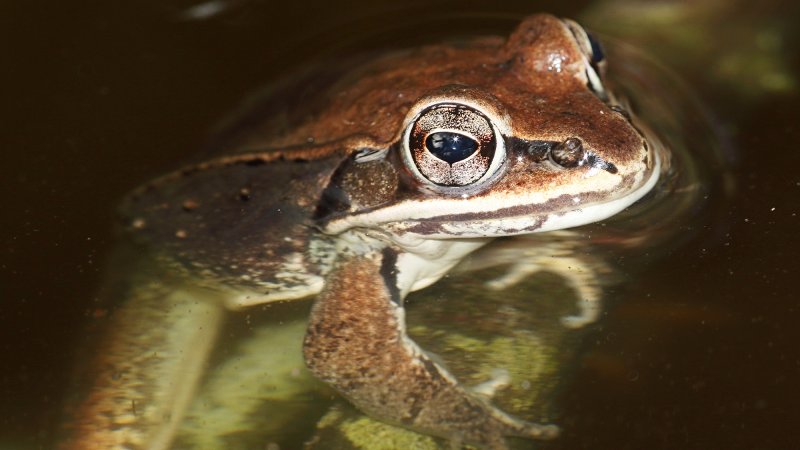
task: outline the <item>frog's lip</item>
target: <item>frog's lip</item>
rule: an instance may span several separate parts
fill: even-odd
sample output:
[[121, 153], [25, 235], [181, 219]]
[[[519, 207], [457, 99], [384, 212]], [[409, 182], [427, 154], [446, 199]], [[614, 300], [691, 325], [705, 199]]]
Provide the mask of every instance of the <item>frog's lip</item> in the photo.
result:
[[[418, 221], [403, 228], [404, 232], [419, 234], [431, 238], [497, 237], [557, 230], [571, 228], [600, 221], [615, 215], [634, 203], [650, 191], [652, 186], [644, 185], [635, 191], [621, 198], [571, 209], [560, 208], [556, 211], [549, 213], [539, 213], [529, 210], [540, 209], [542, 205], [512, 207], [493, 212], [494, 218], [463, 220], [440, 218], [429, 221]], [[571, 203], [571, 197], [565, 196], [551, 200], [555, 204]], [[659, 176], [653, 176], [650, 180], [654, 185]]]
[[367, 210], [360, 213], [333, 219], [322, 226], [325, 233], [338, 234], [351, 228], [362, 227], [370, 223], [383, 223], [396, 234], [410, 233], [436, 239], [497, 237], [570, 228], [603, 220], [620, 212], [647, 194], [659, 182], [662, 165], [660, 158], [654, 153], [654, 165], [642, 179], [629, 181], [629, 189], [614, 192], [606, 191], [588, 192], [577, 196], [566, 193], [541, 202], [516, 204], [482, 211], [471, 210], [442, 215], [436, 207], [421, 208], [419, 204], [411, 202], [404, 206], [408, 213], [405, 220], [396, 220], [397, 211], [390, 217], [381, 209]]

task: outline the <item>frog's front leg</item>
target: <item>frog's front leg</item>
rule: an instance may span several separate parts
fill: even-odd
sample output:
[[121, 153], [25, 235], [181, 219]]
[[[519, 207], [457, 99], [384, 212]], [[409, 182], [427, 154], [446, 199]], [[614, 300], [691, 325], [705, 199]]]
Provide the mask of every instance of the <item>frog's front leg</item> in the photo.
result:
[[555, 437], [559, 431], [556, 426], [531, 423], [511, 417], [461, 386], [445, 368], [435, 362], [406, 335], [401, 290], [397, 283], [397, 254], [390, 250], [375, 254], [342, 257], [327, 278], [325, 288], [314, 304], [304, 344], [306, 362], [314, 374], [332, 385], [364, 412], [376, 418], [426, 433], [447, 438], [457, 444], [472, 444], [493, 449], [506, 449], [505, 436], [521, 436], [530, 438], [547, 439]]

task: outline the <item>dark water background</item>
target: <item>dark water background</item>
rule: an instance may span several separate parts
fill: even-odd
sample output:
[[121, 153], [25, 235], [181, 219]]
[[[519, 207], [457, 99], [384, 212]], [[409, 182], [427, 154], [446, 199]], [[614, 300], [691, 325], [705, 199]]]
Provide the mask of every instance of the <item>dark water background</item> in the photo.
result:
[[[187, 158], [201, 145], [208, 130], [250, 92], [305, 61], [368, 49], [402, 47], [459, 35], [509, 32], [518, 17], [538, 10], [577, 17], [588, 2], [526, 1], [490, 3], [473, 1], [352, 2], [346, 7], [329, 2], [275, 4], [257, 0], [228, 2], [230, 9], [207, 20], [188, 20], [182, 15], [193, 3], [188, 1], [68, 2], [30, 0], [0, 4], [1, 92], [0, 115], [0, 449], [44, 449], [68, 378], [70, 352], [89, 313], [112, 241], [113, 207], [126, 190]], [[564, 400], [564, 437], [548, 448], [629, 448], [779, 449], [800, 447], [800, 304], [797, 291], [800, 283], [800, 117], [797, 93], [769, 94], [742, 102], [706, 82], [701, 90], [730, 132], [740, 152], [735, 170], [739, 190], [725, 215], [723, 236], [716, 230], [701, 230], [690, 243], [647, 268], [624, 291], [625, 296], [586, 343], [587, 351], [573, 387]], [[797, 77], [800, 40], [796, 26], [785, 29], [788, 63]], [[795, 4], [772, 2], [771, 16], [784, 23], [800, 23]]]

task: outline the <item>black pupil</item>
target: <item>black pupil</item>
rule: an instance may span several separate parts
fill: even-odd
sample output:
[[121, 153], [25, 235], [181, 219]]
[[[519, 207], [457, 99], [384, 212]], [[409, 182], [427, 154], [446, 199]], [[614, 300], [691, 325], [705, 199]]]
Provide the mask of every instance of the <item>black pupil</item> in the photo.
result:
[[453, 132], [437, 132], [429, 135], [426, 140], [426, 147], [434, 156], [451, 164], [464, 160], [474, 153], [478, 147], [478, 143], [472, 138], [462, 134]]

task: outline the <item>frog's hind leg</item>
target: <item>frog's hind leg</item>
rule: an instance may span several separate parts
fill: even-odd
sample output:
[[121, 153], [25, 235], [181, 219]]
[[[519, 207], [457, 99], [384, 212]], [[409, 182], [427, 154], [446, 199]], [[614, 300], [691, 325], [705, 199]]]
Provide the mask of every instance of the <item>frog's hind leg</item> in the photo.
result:
[[447, 438], [456, 443], [472, 444], [493, 449], [505, 449], [505, 436], [522, 436], [530, 438], [547, 439], [555, 437], [559, 431], [556, 426], [531, 423], [514, 418], [489, 404], [486, 400], [462, 387], [449, 372], [430, 358], [405, 334], [405, 314], [397, 285], [394, 255], [387, 251], [365, 256], [343, 257], [327, 278], [325, 288], [314, 304], [304, 344], [304, 352], [307, 364], [318, 377], [332, 385], [363, 411], [378, 419], [433, 435]]
[[223, 319], [224, 309], [214, 292], [189, 286], [160, 283], [150, 280], [127, 292], [123, 304], [108, 317], [97, 319], [104, 322], [104, 334], [94, 335], [90, 360], [79, 380], [87, 386], [76, 386], [76, 391], [82, 391], [68, 408], [68, 415], [63, 424], [62, 440], [55, 446], [60, 450], [91, 450], [132, 448], [154, 450], [168, 449], [202, 375]]
[[485, 283], [488, 288], [499, 291], [507, 289], [540, 272], [548, 272], [560, 275], [578, 296], [577, 313], [561, 317], [561, 323], [568, 328], [580, 328], [597, 321], [602, 311], [602, 286], [601, 279], [610, 277], [611, 270], [607, 263], [580, 250], [580, 246], [584, 245], [580, 239], [572, 238], [573, 233], [566, 231], [548, 233], [553, 241], [540, 241], [538, 236], [520, 236], [504, 240], [504, 245], [495, 245], [482, 250], [478, 256], [459, 266], [458, 270], [463, 271], [477, 270], [496, 265], [507, 265], [507, 270], [502, 275]]
[[528, 277], [536, 273], [546, 271], [560, 275], [574, 291], [579, 299], [577, 303], [578, 313], [561, 317], [561, 323], [565, 326], [571, 328], [581, 328], [598, 320], [602, 309], [602, 294], [596, 268], [580, 258], [568, 256], [546, 257], [514, 263], [504, 275], [487, 283], [487, 287], [496, 290], [503, 290], [518, 283]]

